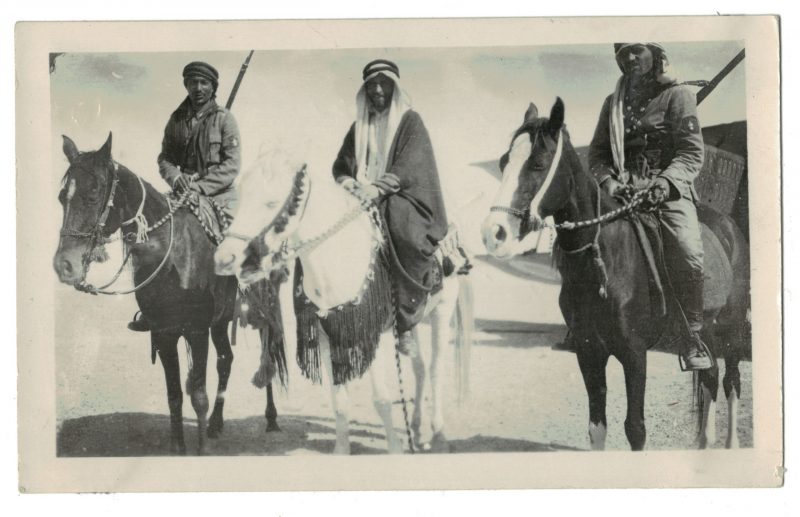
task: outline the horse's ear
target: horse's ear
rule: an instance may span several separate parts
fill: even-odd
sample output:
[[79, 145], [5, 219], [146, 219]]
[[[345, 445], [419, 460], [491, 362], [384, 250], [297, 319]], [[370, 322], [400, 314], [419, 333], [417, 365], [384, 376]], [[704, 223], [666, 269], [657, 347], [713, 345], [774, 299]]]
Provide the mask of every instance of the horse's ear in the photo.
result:
[[503, 172], [509, 161], [509, 154], [510, 153], [506, 152], [501, 157], [499, 161], [499, 166], [501, 173]]
[[552, 108], [550, 116], [548, 125], [550, 130], [552, 134], [556, 134], [563, 126], [564, 122], [565, 108], [564, 104], [561, 98], [558, 96]]
[[99, 155], [110, 160], [111, 158], [112, 136], [112, 132], [109, 132], [108, 138], [98, 152]]
[[538, 118], [538, 110], [534, 103], [530, 103], [524, 117], [523, 124], [526, 124]]
[[70, 138], [65, 135], [62, 135], [63, 141], [62, 149], [69, 162], [72, 163], [75, 158], [79, 155], [79, 152], [76, 145]]

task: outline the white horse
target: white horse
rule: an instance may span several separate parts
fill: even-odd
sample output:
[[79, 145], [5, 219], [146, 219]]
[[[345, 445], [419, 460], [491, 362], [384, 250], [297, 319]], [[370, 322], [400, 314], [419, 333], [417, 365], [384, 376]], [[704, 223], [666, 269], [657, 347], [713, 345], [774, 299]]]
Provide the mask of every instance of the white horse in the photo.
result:
[[[375, 275], [376, 255], [383, 242], [375, 207], [354, 189], [346, 189], [332, 181], [311, 182], [304, 166], [276, 153], [261, 155], [253, 167], [241, 175], [238, 183], [239, 201], [238, 212], [215, 256], [217, 272], [221, 274], [235, 274], [244, 282], [252, 281], [299, 258], [302, 269], [302, 290], [323, 318], [343, 305], [359, 303], [369, 279]], [[443, 278], [443, 289], [428, 299], [425, 312], [432, 329], [430, 375], [432, 399], [431, 440], [422, 434], [422, 415], [426, 377], [426, 364], [421, 353], [410, 353], [415, 379], [415, 405], [410, 425], [415, 447], [421, 450], [448, 451], [444, 428], [442, 351], [450, 339], [450, 322], [455, 312], [458, 329], [456, 341], [457, 371], [461, 394], [466, 393], [467, 378], [472, 325], [472, 292], [468, 277], [454, 273]], [[388, 452], [401, 453], [404, 447], [392, 423], [391, 406], [394, 396], [387, 387], [385, 374], [401, 364], [396, 349], [396, 333], [392, 325], [383, 324], [373, 360], [367, 371], [372, 384], [374, 405], [385, 427]], [[335, 385], [330, 338], [318, 322], [319, 359], [326, 374], [326, 384], [331, 390], [336, 423], [336, 454], [349, 454], [348, 381]], [[444, 257], [463, 258], [457, 253], [455, 232], [440, 245], [437, 255], [441, 262]], [[256, 272], [242, 265], [253, 264], [256, 258]]]

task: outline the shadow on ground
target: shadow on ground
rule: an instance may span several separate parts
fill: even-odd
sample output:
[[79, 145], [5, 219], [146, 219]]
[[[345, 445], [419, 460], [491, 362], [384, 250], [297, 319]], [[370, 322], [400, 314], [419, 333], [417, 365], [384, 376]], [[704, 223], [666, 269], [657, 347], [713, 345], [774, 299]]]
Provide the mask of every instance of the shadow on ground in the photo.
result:
[[[170, 455], [169, 438], [169, 416], [143, 413], [114, 413], [64, 420], [57, 436], [57, 457], [129, 457]], [[332, 419], [291, 415], [278, 417], [280, 431], [267, 433], [265, 419], [257, 416], [226, 421], [223, 434], [220, 438], [208, 441], [208, 454], [218, 456], [246, 456], [312, 454], [332, 454], [335, 441], [334, 423]], [[550, 452], [560, 450], [579, 450], [564, 446], [482, 435], [451, 441], [452, 452], [461, 453], [494, 452]], [[350, 428], [352, 455], [384, 454], [384, 435], [379, 426], [354, 422]], [[197, 446], [196, 420], [184, 419], [184, 431], [188, 454], [195, 454]], [[365, 444], [375, 440], [374, 448]]]

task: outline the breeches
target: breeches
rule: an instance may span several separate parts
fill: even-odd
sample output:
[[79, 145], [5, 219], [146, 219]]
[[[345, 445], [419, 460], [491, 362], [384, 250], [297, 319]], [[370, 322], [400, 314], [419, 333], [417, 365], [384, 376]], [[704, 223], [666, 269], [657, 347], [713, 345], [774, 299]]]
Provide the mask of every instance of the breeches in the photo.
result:
[[662, 206], [660, 216], [661, 217], [665, 256], [668, 267], [677, 273], [687, 273], [695, 271], [703, 272], [703, 247], [699, 222], [696, 208], [692, 200], [682, 197], [677, 200], [665, 202]]

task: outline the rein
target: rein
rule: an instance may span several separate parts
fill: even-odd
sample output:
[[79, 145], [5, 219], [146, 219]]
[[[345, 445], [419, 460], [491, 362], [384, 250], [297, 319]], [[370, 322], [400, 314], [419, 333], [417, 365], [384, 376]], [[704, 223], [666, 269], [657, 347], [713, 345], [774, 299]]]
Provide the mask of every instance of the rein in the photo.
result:
[[[346, 183], [341, 186], [349, 193], [359, 200], [359, 204], [348, 211], [343, 215], [331, 226], [313, 237], [299, 241], [291, 246], [288, 244], [288, 240], [283, 241], [280, 249], [273, 254], [273, 264], [282, 264], [287, 265], [294, 259], [301, 255], [309, 252], [316, 248], [353, 222], [361, 215], [366, 212], [370, 212], [376, 209], [369, 198], [365, 197], [359, 189], [353, 185]], [[292, 195], [290, 195], [282, 210], [275, 218], [259, 235], [264, 235], [276, 226], [275, 221], [285, 217], [288, 221], [288, 217], [302, 218], [308, 205], [308, 201], [311, 195], [311, 187], [309, 183], [308, 190], [302, 201], [302, 208], [295, 211], [294, 215], [290, 216], [288, 214], [292, 205]], [[257, 272], [247, 276], [247, 279], [239, 279], [244, 283], [250, 284], [268, 277], [268, 273], [262, 269]], [[225, 237], [231, 237], [248, 242], [259, 236], [252, 237], [234, 232], [227, 232]], [[298, 172], [298, 176], [306, 176], [306, 170], [305, 167]]]
[[612, 211], [601, 215], [599, 186], [596, 182], [598, 193], [598, 203], [596, 217], [590, 219], [578, 221], [566, 221], [553, 225], [541, 222], [540, 218], [531, 216], [531, 206], [537, 206], [548, 190], [560, 162], [563, 137], [560, 133], [557, 143], [556, 153], [551, 163], [545, 180], [541, 188], [534, 197], [528, 207], [524, 210], [502, 206], [490, 206], [490, 212], [499, 212], [511, 215], [532, 226], [539, 221], [543, 226], [559, 230], [565, 230], [570, 231], [580, 229], [599, 224], [616, 218], [637, 208], [644, 200], [645, 191], [637, 191], [628, 203]]

